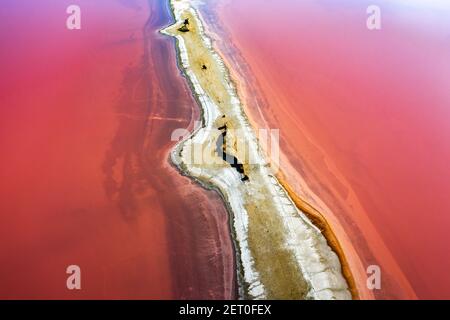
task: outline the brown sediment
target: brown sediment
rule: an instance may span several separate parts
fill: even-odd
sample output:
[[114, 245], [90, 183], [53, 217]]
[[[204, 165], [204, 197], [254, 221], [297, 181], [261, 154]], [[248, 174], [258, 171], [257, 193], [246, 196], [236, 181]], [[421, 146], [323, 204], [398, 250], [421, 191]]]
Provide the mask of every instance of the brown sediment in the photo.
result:
[[354, 278], [344, 252], [338, 240], [331, 227], [323, 215], [309, 203], [304, 200], [294, 192], [287, 182], [282, 172], [278, 172], [277, 178], [280, 183], [294, 202], [298, 209], [302, 211], [316, 227], [320, 229], [328, 244], [337, 255], [340, 261], [343, 275], [346, 280], [353, 299], [359, 299], [359, 295]]

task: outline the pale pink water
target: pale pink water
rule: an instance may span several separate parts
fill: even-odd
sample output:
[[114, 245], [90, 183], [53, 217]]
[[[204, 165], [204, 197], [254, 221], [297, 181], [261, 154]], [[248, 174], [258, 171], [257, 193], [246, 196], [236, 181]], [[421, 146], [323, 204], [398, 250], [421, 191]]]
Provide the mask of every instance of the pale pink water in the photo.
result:
[[[231, 0], [222, 5], [203, 9], [212, 29], [229, 43], [218, 42], [232, 68], [240, 69], [242, 92], [246, 92], [249, 111], [257, 118], [257, 100], [266, 121], [258, 124], [281, 128], [281, 146], [296, 171], [333, 212], [334, 225], [339, 223], [362, 263], [354, 269], [363, 278], [368, 264], [380, 264], [382, 272], [382, 289], [374, 292], [376, 298], [398, 297], [450, 298], [450, 256], [448, 252], [450, 216], [450, 6], [443, 1], [378, 1], [382, 14], [382, 30], [370, 32], [366, 27], [368, 1], [281, 1]], [[304, 193], [291, 177], [291, 182], [299, 194]], [[365, 284], [360, 281], [359, 286], [365, 290]]]

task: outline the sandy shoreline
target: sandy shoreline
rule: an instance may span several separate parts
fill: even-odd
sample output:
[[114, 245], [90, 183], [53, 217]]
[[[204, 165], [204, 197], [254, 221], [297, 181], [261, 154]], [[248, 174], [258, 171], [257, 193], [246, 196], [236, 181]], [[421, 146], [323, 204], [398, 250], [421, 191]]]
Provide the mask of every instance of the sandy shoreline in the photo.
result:
[[[217, 189], [225, 200], [232, 214], [236, 245], [242, 265], [241, 296], [253, 298], [281, 298], [346, 299], [357, 296], [351, 275], [345, 263], [343, 273], [341, 269], [342, 253], [338, 246], [332, 243], [331, 248], [320, 230], [309, 221], [307, 212], [303, 211], [276, 177], [272, 174], [259, 146], [250, 124], [243, 111], [241, 103], [234, 87], [229, 78], [228, 71], [221, 59], [213, 49], [210, 40], [204, 33], [200, 17], [187, 1], [171, 1], [171, 6], [177, 22], [161, 32], [176, 37], [181, 64], [201, 106], [202, 112], [203, 124], [177, 145], [171, 156], [172, 161], [183, 173], [192, 177], [208, 187]], [[195, 145], [200, 145], [207, 150], [211, 147], [211, 138], [218, 127], [224, 126], [243, 130], [245, 138], [249, 144], [249, 154], [260, 160], [263, 165], [255, 166], [244, 163], [245, 172], [251, 180], [247, 183], [243, 183], [240, 176], [226, 164], [216, 165], [196, 165], [188, 162], [189, 151], [194, 150]], [[191, 21], [191, 32], [182, 33], [177, 31], [182, 21], [187, 18]], [[202, 60], [205, 71], [207, 66], [213, 70], [204, 72], [190, 61]], [[275, 263], [283, 262], [282, 268]], [[210, 152], [209, 157], [215, 158]], [[337, 251], [339, 258], [332, 249]], [[347, 282], [351, 288], [349, 292]]]

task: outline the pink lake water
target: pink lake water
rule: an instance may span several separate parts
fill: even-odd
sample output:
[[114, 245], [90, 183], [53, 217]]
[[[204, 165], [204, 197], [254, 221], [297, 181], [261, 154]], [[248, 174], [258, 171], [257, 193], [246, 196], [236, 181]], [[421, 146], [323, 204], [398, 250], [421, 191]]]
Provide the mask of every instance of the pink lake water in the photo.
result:
[[[448, 252], [450, 216], [450, 4], [445, 1], [376, 1], [381, 9], [381, 30], [371, 31], [366, 27], [366, 9], [374, 1], [307, 1], [284, 0], [278, 1], [231, 0], [202, 7], [202, 11], [216, 39], [216, 44], [233, 70], [241, 95], [245, 97], [247, 108], [255, 123], [262, 127], [281, 128], [281, 148], [285, 155], [282, 166], [288, 181], [298, 193], [321, 209], [332, 225], [345, 250], [362, 298], [450, 298], [450, 256]], [[382, 289], [370, 291], [365, 285], [366, 267], [373, 264], [381, 266]]]
[[[55, 0], [4, 0], [0, 7], [0, 299], [227, 299], [235, 297], [234, 259], [227, 212], [220, 197], [211, 191], [206, 191], [178, 172], [168, 161], [168, 155], [175, 142], [171, 140], [171, 133], [178, 128], [189, 128], [199, 115], [198, 108], [177, 66], [174, 40], [158, 33], [159, 29], [171, 23], [172, 19], [167, 2], [137, 0], [103, 1], [80, 0], [75, 2], [81, 8], [81, 30], [67, 30], [66, 25], [66, 8], [75, 1]], [[70, 264], [81, 267], [81, 290], [68, 290], [66, 269]]]

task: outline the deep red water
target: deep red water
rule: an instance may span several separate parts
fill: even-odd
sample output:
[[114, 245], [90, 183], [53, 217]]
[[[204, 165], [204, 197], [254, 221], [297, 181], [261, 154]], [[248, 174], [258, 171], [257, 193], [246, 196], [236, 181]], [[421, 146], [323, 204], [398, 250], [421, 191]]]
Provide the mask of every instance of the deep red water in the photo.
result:
[[[81, 30], [66, 30], [66, 7], [74, 1], [59, 1], [5, 0], [0, 5], [0, 286], [0, 298], [230, 298], [234, 296], [234, 263], [227, 214], [219, 197], [215, 193], [207, 192], [180, 175], [168, 162], [168, 153], [173, 144], [169, 137], [175, 128], [188, 128], [199, 114], [188, 88], [176, 65], [174, 41], [157, 33], [160, 27], [169, 24], [171, 18], [165, 1], [124, 0], [120, 1], [75, 1], [81, 8]], [[66, 267], [72, 264], [81, 266], [81, 291], [66, 290]]]
[[[257, 124], [281, 129], [281, 147], [293, 167], [282, 167], [295, 189], [324, 210], [343, 244], [363, 297], [373, 294], [378, 298], [450, 298], [450, 255], [448, 251], [450, 220], [450, 6], [447, 1], [377, 1], [382, 13], [382, 30], [370, 32], [366, 27], [366, 8], [374, 1], [312, 1], [284, 0], [280, 1], [230, 0], [221, 5], [204, 9], [212, 30], [216, 33], [217, 44], [234, 70], [242, 94], [246, 96], [247, 106]], [[382, 288], [371, 293], [365, 286], [365, 268], [371, 264], [380, 264], [382, 273]], [[311, 190], [307, 190], [299, 183], [302, 179]], [[324, 202], [313, 200], [312, 192]]]

